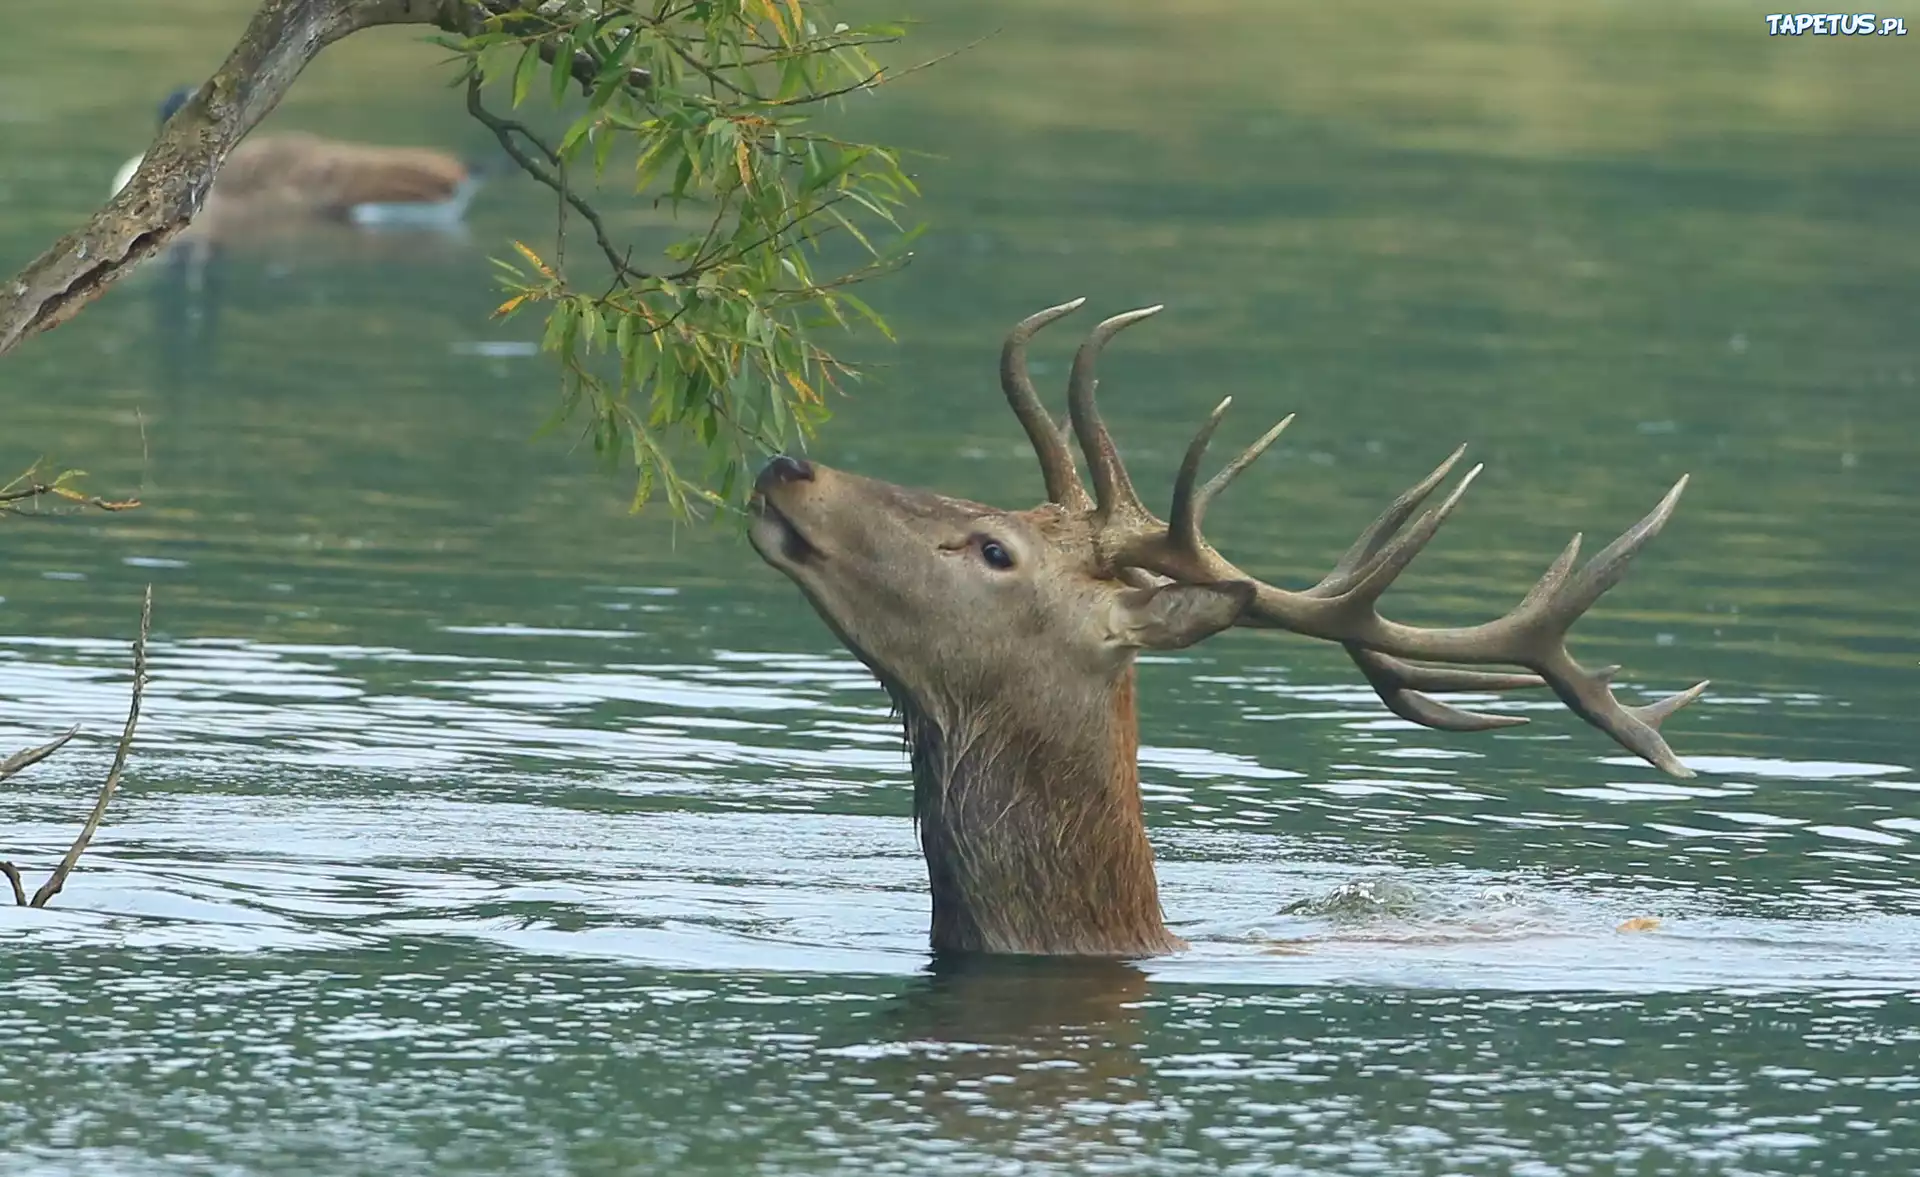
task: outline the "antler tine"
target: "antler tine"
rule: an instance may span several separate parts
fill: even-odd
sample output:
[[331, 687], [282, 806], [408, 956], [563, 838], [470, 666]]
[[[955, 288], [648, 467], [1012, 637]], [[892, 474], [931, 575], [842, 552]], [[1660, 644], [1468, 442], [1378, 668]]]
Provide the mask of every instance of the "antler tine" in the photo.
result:
[[1395, 536], [1403, 524], [1444, 480], [1466, 451], [1467, 446], [1463, 443], [1425, 477], [1400, 495], [1362, 533], [1321, 581], [1306, 591], [1309, 595], [1324, 596], [1337, 595], [1351, 586], [1359, 572], [1365, 568]]
[[1677, 777], [1693, 777], [1657, 730], [1666, 718], [1699, 698], [1710, 684], [1708, 679], [1649, 705], [1622, 705], [1612, 693], [1610, 681], [1617, 666], [1589, 672], [1574, 659], [1564, 644], [1569, 627], [1623, 577], [1632, 559], [1669, 521], [1690, 478], [1683, 474], [1655, 508], [1569, 577], [1567, 571], [1577, 550], [1578, 536], [1510, 616], [1520, 623], [1521, 642], [1533, 638], [1535, 661], [1527, 663], [1539, 670], [1568, 708], [1644, 759]]
[[1237, 457], [1220, 470], [1201, 490], [1197, 498], [1195, 510], [1197, 523], [1214, 497], [1226, 489], [1242, 471], [1263, 455], [1294, 420], [1295, 414], [1290, 414], [1278, 422]]
[[1422, 550], [1457, 506], [1484, 467], [1478, 463], [1467, 472], [1449, 495], [1436, 507], [1422, 512], [1411, 528], [1395, 535], [1383, 545], [1375, 556], [1363, 566], [1347, 575], [1345, 588], [1328, 596], [1347, 601], [1371, 603], [1377, 600]]
[[[1575, 573], [1570, 573], [1579, 542], [1571, 542], [1521, 603], [1507, 615], [1478, 626], [1461, 629], [1424, 630], [1386, 620], [1374, 609], [1374, 602], [1405, 561], [1394, 551], [1409, 535], [1388, 549], [1346, 595], [1327, 601], [1348, 616], [1330, 627], [1341, 632], [1320, 635], [1360, 644], [1377, 652], [1467, 663], [1506, 662], [1536, 670], [1568, 708], [1632, 752], [1671, 775], [1684, 778], [1694, 775], [1676, 756], [1657, 729], [1666, 718], [1699, 697], [1709, 684], [1705, 681], [1652, 704], [1628, 707], [1615, 697], [1609, 684], [1616, 667], [1588, 670], [1565, 647], [1569, 627], [1624, 575], [1628, 563], [1668, 522], [1688, 481], [1684, 475], [1653, 510]], [[1443, 517], [1458, 500], [1461, 487], [1430, 516]], [[1431, 532], [1439, 523], [1424, 517], [1414, 531]], [[1261, 609], [1264, 590], [1251, 608]]]
[[1222, 399], [1196, 433], [1189, 445], [1176, 476], [1168, 524], [1168, 538], [1175, 546], [1183, 546], [1197, 536], [1205, 503], [1194, 498], [1194, 485], [1200, 463], [1215, 431], [1232, 403], [1232, 396]]
[[1228, 396], [1217, 405], [1190, 443], [1176, 478], [1168, 526], [1168, 541], [1176, 547], [1190, 547], [1198, 540], [1205, 513], [1213, 498], [1226, 488], [1245, 469], [1261, 456], [1294, 420], [1294, 415], [1290, 414], [1272, 427], [1196, 492], [1193, 485], [1202, 459], [1214, 433], [1232, 401]]
[[1441, 730], [1471, 732], [1528, 723], [1525, 717], [1470, 711], [1439, 702], [1422, 693], [1428, 691], [1491, 691], [1538, 688], [1547, 685], [1545, 678], [1531, 673], [1493, 672], [1417, 664], [1375, 652], [1352, 642], [1345, 642], [1345, 650], [1389, 710], [1405, 719]]
[[[1350, 642], [1344, 648], [1390, 711], [1410, 721], [1441, 730], [1471, 732], [1525, 724], [1526, 717], [1470, 711], [1433, 700], [1424, 691], [1483, 691], [1536, 688], [1547, 684], [1541, 676], [1424, 666], [1387, 656]], [[1468, 448], [1463, 443], [1421, 480], [1400, 495], [1364, 531], [1321, 581], [1306, 591], [1306, 595], [1333, 597], [1348, 592], [1364, 577], [1384, 570], [1384, 564], [1375, 562], [1408, 519], [1444, 480]], [[1417, 553], [1480, 470], [1476, 466], [1440, 509], [1421, 519], [1425, 537], [1403, 541], [1400, 568]]]
[[1014, 412], [1030, 439], [1040, 466], [1048, 500], [1073, 509], [1085, 509], [1090, 505], [1064, 434], [1043, 405], [1027, 371], [1025, 350], [1034, 333], [1083, 306], [1086, 301], [1084, 297], [1037, 312], [1021, 320], [1009, 333], [1003, 346], [1000, 369], [1002, 388]]
[[[1346, 643], [1344, 647], [1386, 706], [1400, 717], [1437, 729], [1466, 732], [1523, 724], [1525, 717], [1472, 712], [1428, 698], [1422, 690], [1503, 690], [1541, 687], [1546, 683], [1538, 675], [1488, 672], [1421, 666]], [[1213, 411], [1191, 441], [1176, 479], [1166, 538], [1169, 554], [1181, 553], [1190, 565], [1204, 567], [1207, 560], [1200, 526], [1210, 500], [1267, 449], [1295, 417], [1289, 414], [1194, 494], [1193, 486], [1202, 457], [1233, 398], [1227, 397]], [[1366, 569], [1406, 520], [1433, 491], [1466, 451], [1463, 444], [1421, 481], [1399, 496], [1362, 534], [1325, 578], [1303, 595], [1332, 596], [1351, 588], [1357, 572]]]
[[[1547, 684], [1539, 675], [1490, 672], [1423, 666], [1368, 650], [1352, 643], [1344, 643], [1346, 650], [1386, 706], [1402, 718], [1441, 730], [1468, 732], [1525, 724], [1525, 717], [1464, 710], [1429, 698], [1423, 691], [1479, 691], [1538, 688]], [[1305, 594], [1317, 596], [1336, 596], [1350, 590], [1408, 519], [1433, 492], [1467, 451], [1463, 443], [1421, 480], [1397, 497], [1338, 560], [1334, 568]], [[1454, 496], [1465, 490], [1465, 482]]]
[[1103, 524], [1124, 517], [1131, 523], [1153, 519], [1138, 497], [1112, 439], [1100, 417], [1095, 401], [1097, 358], [1109, 339], [1124, 328], [1160, 312], [1164, 306], [1157, 305], [1116, 315], [1097, 324], [1075, 354], [1069, 382], [1069, 414], [1072, 427], [1087, 460], [1094, 487], [1095, 510]]
[[1532, 674], [1508, 674], [1422, 666], [1372, 651], [1352, 643], [1342, 643], [1350, 657], [1389, 710], [1404, 719], [1435, 729], [1459, 732], [1473, 732], [1525, 724], [1529, 720], [1520, 716], [1468, 711], [1431, 699], [1422, 690], [1498, 690], [1544, 686], [1544, 679]]
[[[1658, 732], [1661, 721], [1701, 696], [1707, 681], [1648, 705], [1627, 706], [1614, 696], [1609, 682], [1617, 667], [1588, 670], [1566, 648], [1567, 630], [1625, 574], [1630, 561], [1668, 522], [1689, 479], [1682, 477], [1649, 513], [1574, 573], [1580, 537], [1569, 543], [1518, 606], [1500, 618], [1470, 627], [1427, 629], [1390, 621], [1377, 611], [1379, 598], [1451, 515], [1481, 468], [1474, 466], [1438, 506], [1423, 511], [1409, 528], [1405, 522], [1452, 468], [1459, 450], [1392, 504], [1362, 535], [1318, 586], [1303, 592], [1286, 591], [1248, 576], [1204, 542], [1197, 525], [1201, 498], [1191, 490], [1201, 456], [1223, 410], [1217, 409], [1191, 445], [1176, 488], [1175, 521], [1162, 534], [1133, 538], [1121, 555], [1124, 563], [1183, 580], [1249, 580], [1257, 592], [1236, 624], [1259, 628], [1279, 628], [1343, 644], [1387, 706], [1404, 719], [1449, 730], [1478, 730], [1517, 723], [1521, 717], [1481, 714], [1450, 707], [1419, 694], [1423, 690], [1494, 690], [1546, 685], [1576, 714], [1646, 761], [1676, 777], [1693, 776]], [[1525, 667], [1535, 674], [1503, 674], [1418, 665], [1407, 657], [1459, 664], [1505, 663]]]
[[[1199, 528], [1207, 503], [1278, 436], [1289, 416], [1199, 491], [1193, 490], [1200, 462], [1231, 400], [1218, 404], [1189, 445], [1176, 480], [1170, 523], [1162, 524], [1141, 504], [1094, 403], [1095, 365], [1101, 348], [1115, 332], [1162, 309], [1157, 306], [1113, 317], [1098, 325], [1077, 352], [1070, 379], [1069, 412], [1072, 427], [1092, 470], [1104, 558], [1124, 577], [1164, 576], [1181, 581], [1247, 581], [1256, 592], [1235, 623], [1242, 626], [1283, 629], [1342, 644], [1390, 710], [1412, 721], [1449, 730], [1481, 730], [1524, 722], [1524, 718], [1462, 711], [1426, 697], [1421, 690], [1494, 690], [1547, 685], [1576, 714], [1643, 759], [1677, 778], [1693, 776], [1657, 731], [1664, 720], [1702, 695], [1706, 681], [1651, 704], [1627, 707], [1614, 696], [1609, 682], [1618, 667], [1590, 670], [1578, 664], [1565, 645], [1570, 626], [1624, 575], [1632, 559], [1667, 524], [1689, 480], [1683, 475], [1655, 508], [1574, 573], [1580, 538], [1576, 535], [1519, 605], [1502, 617], [1471, 627], [1425, 629], [1392, 621], [1380, 615], [1376, 602], [1439, 530], [1483, 468], [1473, 466], [1441, 503], [1404, 526], [1465, 453], [1463, 445], [1383, 511], [1316, 586], [1303, 592], [1287, 591], [1249, 576], [1205, 542]], [[1505, 663], [1524, 667], [1535, 674], [1494, 673], [1418, 665], [1407, 658], [1459, 664]]]
[[[1689, 481], [1689, 475], [1682, 475], [1654, 509], [1586, 563], [1578, 575], [1563, 588], [1556, 586], [1541, 595], [1554, 598], [1553, 612], [1566, 618], [1568, 623], [1581, 614], [1624, 576], [1628, 565], [1641, 548], [1662, 530], [1671, 517]], [[1558, 571], [1564, 579], [1558, 560], [1548, 576]]]

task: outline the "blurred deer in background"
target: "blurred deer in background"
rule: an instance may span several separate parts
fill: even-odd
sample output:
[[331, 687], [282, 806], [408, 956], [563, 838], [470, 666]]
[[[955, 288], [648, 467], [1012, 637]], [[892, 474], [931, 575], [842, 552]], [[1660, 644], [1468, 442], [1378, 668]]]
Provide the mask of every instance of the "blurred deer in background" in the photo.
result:
[[[1096, 360], [1112, 335], [1162, 308], [1139, 309], [1100, 322], [1077, 351], [1069, 379], [1069, 423], [1089, 466], [1094, 493], [1089, 499], [1062, 430], [1044, 408], [1026, 372], [1025, 346], [1034, 332], [1078, 308], [1084, 299], [1041, 311], [1015, 326], [1002, 349], [1001, 383], [1039, 458], [1048, 502], [1016, 512], [869, 479], [782, 455], [771, 460], [755, 483], [751, 540], [763, 558], [794, 580], [832, 630], [877, 676], [903, 716], [915, 783], [914, 811], [930, 876], [934, 951], [1137, 956], [1185, 947], [1164, 925], [1138, 784], [1134, 654], [1189, 646], [1233, 626], [1281, 629], [1342, 644], [1388, 709], [1407, 720], [1449, 731], [1477, 731], [1527, 722], [1520, 716], [1465, 712], [1423, 692], [1550, 687], [1571, 710], [1639, 756], [1676, 777], [1692, 776], [1657, 731], [1661, 721], [1702, 694], [1706, 682], [1648, 706], [1624, 706], [1609, 689], [1615, 667], [1587, 670], [1565, 648], [1566, 633], [1668, 521], [1688, 480], [1682, 476], [1653, 511], [1577, 570], [1578, 534], [1514, 610], [1480, 626], [1428, 629], [1399, 624], [1379, 614], [1376, 602], [1442, 525], [1480, 469], [1476, 465], [1434, 509], [1420, 508], [1460, 460], [1464, 447], [1390, 504], [1314, 587], [1294, 592], [1256, 580], [1225, 559], [1201, 535], [1209, 502], [1268, 447], [1293, 418], [1283, 420], [1204, 485], [1196, 486], [1200, 462], [1231, 398], [1216, 408], [1186, 451], [1165, 522], [1143, 506], [1095, 406]], [[1460, 668], [1505, 663], [1532, 674]]]

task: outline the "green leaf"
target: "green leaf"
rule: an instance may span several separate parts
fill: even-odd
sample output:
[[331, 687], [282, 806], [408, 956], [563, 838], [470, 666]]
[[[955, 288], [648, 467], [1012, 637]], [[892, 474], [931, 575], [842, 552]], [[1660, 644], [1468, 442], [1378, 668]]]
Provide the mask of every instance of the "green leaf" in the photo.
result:
[[550, 70], [550, 99], [557, 106], [565, 99], [568, 88], [573, 79], [572, 68], [574, 53], [572, 39], [556, 47]]
[[512, 84], [512, 104], [516, 109], [524, 102], [536, 71], [540, 63], [540, 59], [537, 45], [529, 44], [523, 52], [515, 71]]
[[561, 351], [573, 324], [573, 313], [570, 303], [563, 301], [555, 304], [549, 315], [541, 346], [543, 351]]
[[615, 328], [615, 350], [624, 363], [632, 353], [634, 346], [636, 316], [622, 313], [618, 318]]
[[592, 131], [597, 121], [594, 115], [590, 113], [576, 120], [563, 137], [556, 152], [565, 158], [573, 157], [575, 147]]
[[640, 391], [646, 384], [649, 377], [655, 370], [655, 360], [660, 354], [649, 337], [642, 336], [630, 351], [623, 352], [624, 362], [622, 368], [623, 379], [626, 386], [634, 392]]
[[598, 304], [591, 301], [583, 300], [580, 305], [578, 314], [579, 324], [579, 334], [582, 340], [584, 351], [591, 352], [600, 335], [601, 316]]
[[676, 171], [671, 193], [676, 202], [684, 198], [694, 173], [694, 159], [692, 155], [683, 153]]
[[617, 135], [609, 130], [594, 137], [594, 167], [596, 178], [604, 175], [610, 154], [618, 139]]

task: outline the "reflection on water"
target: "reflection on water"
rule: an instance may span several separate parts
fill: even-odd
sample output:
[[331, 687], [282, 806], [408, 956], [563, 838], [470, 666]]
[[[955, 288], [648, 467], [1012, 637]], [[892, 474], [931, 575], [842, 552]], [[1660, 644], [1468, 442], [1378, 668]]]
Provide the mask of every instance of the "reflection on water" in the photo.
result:
[[[1669, 725], [1697, 779], [1660, 778], [1538, 696], [1465, 699], [1533, 722], [1477, 737], [1430, 732], [1386, 715], [1337, 649], [1271, 634], [1236, 634], [1142, 665], [1143, 786], [1170, 919], [1194, 951], [1149, 963], [928, 962], [925, 884], [886, 697], [736, 533], [626, 515], [626, 484], [591, 470], [564, 434], [532, 443], [555, 380], [525, 322], [493, 323], [487, 251], [551, 232], [548, 197], [509, 181], [473, 206], [471, 236], [268, 233], [196, 273], [158, 266], [0, 366], [0, 470], [52, 453], [143, 510], [0, 526], [0, 751], [82, 722], [89, 734], [0, 790], [0, 850], [36, 874], [63, 851], [112, 754], [141, 588], [156, 586], [153, 680], [127, 783], [56, 909], [0, 912], [0, 1146], [18, 1172], [665, 1172], [1894, 1173], [1916, 1168], [1920, 822], [1910, 521], [1916, 446], [1914, 75], [1903, 46], [1765, 37], [1763, 21], [1718, 5], [1550, 10], [1502, 1], [1247, 10], [1073, 3], [939, 13], [927, 44], [1010, 30], [854, 113], [862, 134], [923, 149], [930, 231], [909, 271], [871, 292], [903, 335], [821, 441], [834, 464], [1012, 506], [1038, 494], [1031, 455], [991, 384], [999, 335], [1023, 313], [1087, 292], [1103, 312], [1163, 301], [1170, 310], [1113, 348], [1103, 405], [1145, 494], [1163, 496], [1193, 426], [1232, 393], [1222, 448], [1296, 409], [1300, 421], [1208, 520], [1225, 551], [1284, 584], [1309, 584], [1383, 502], [1464, 439], [1488, 471], [1390, 603], [1412, 623], [1475, 621], [1506, 609], [1575, 530], [1614, 535], [1684, 470], [1695, 476], [1674, 523], [1573, 635], [1583, 661], [1620, 663], [1633, 702], [1712, 677], [1713, 692]], [[12, 13], [0, 76], [0, 255], [18, 262], [75, 223], [150, 131], [152, 94], [205, 70], [252, 0], [175, 4], [164, 27], [113, 1]], [[378, 141], [483, 147], [413, 39], [356, 36], [317, 61], [270, 124]], [[610, 224], [652, 242], [663, 214], [608, 192]], [[1058, 392], [1071, 340], [1036, 344], [1035, 376]]]

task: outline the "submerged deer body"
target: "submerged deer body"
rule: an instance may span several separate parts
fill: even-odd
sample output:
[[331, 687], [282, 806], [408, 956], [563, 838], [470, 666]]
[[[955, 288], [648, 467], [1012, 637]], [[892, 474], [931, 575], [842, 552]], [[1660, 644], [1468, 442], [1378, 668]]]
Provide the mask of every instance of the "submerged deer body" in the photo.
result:
[[[1095, 407], [1095, 362], [1110, 336], [1160, 308], [1132, 312], [1099, 323], [1077, 353], [1069, 380], [1069, 424], [1086, 458], [1095, 494], [1087, 496], [1063, 431], [1045, 409], [1026, 374], [1024, 350], [1033, 332], [1079, 307], [1083, 299], [1032, 315], [1010, 333], [1002, 353], [1002, 385], [1040, 460], [1048, 501], [1014, 512], [869, 479], [789, 457], [773, 458], [755, 484], [751, 541], [763, 558], [794, 580], [826, 623], [881, 681], [903, 716], [914, 774], [914, 807], [932, 890], [932, 945], [936, 951], [1142, 956], [1184, 947], [1164, 925], [1138, 785], [1134, 657], [1138, 650], [1184, 648], [1233, 626], [1280, 629], [1341, 643], [1390, 711], [1441, 730], [1474, 731], [1526, 722], [1518, 716], [1464, 712], [1422, 692], [1549, 687], [1577, 714], [1667, 773], [1690, 776], [1656, 729], [1663, 719], [1701, 694], [1705, 682], [1653, 705], [1626, 707], [1607, 686], [1615, 668], [1583, 668], [1565, 649], [1566, 629], [1612, 585], [1675, 509], [1684, 477], [1650, 514], [1577, 571], [1578, 535], [1513, 612], [1475, 627], [1424, 629], [1395, 623], [1377, 612], [1378, 599], [1451, 513], [1479, 468], [1470, 471], [1436, 508], [1420, 509], [1461, 457], [1461, 450], [1391, 504], [1316, 586], [1295, 592], [1252, 579], [1213, 549], [1199, 531], [1208, 502], [1276, 439], [1288, 417], [1203, 486], [1195, 486], [1201, 458], [1228, 402], [1217, 408], [1190, 445], [1164, 522], [1142, 505]], [[1531, 674], [1464, 669], [1483, 664], [1521, 666]]]

